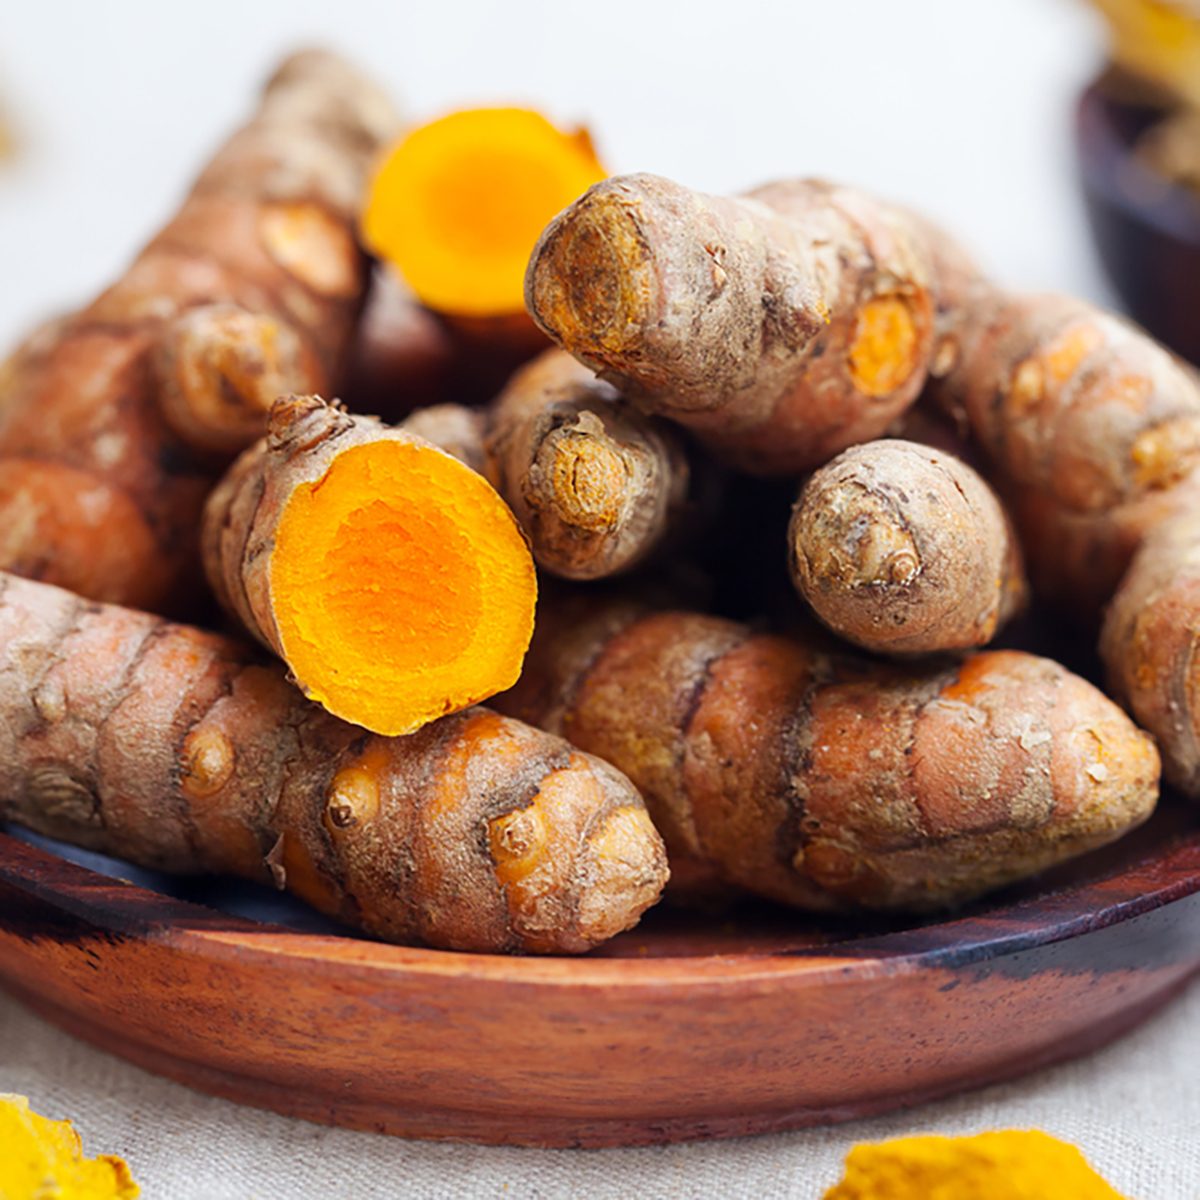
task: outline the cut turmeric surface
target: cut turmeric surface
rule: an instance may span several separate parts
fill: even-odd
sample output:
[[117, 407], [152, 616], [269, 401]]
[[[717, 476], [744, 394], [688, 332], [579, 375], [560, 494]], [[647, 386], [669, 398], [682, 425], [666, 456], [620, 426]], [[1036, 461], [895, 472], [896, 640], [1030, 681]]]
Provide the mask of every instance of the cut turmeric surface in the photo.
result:
[[254, 118], [218, 151], [175, 216], [108, 291], [15, 357], [0, 381], [0, 568], [65, 586], [87, 596], [159, 610], [187, 609], [199, 594], [197, 533], [204, 496], [220, 471], [213, 454], [228, 456], [260, 435], [277, 388], [304, 391], [330, 388], [352, 337], [369, 275], [353, 232], [373, 153], [394, 131], [396, 119], [386, 98], [353, 67], [333, 55], [314, 51], [289, 57], [271, 79]]
[[516, 372], [497, 399], [481, 411], [446, 405], [414, 413], [402, 427], [439, 445], [488, 477], [512, 510], [529, 539], [534, 557], [542, 568], [562, 578], [582, 580], [605, 578], [641, 565], [675, 539], [699, 506], [691, 458], [677, 430], [623, 402], [613, 389], [563, 351], [552, 348]]
[[488, 316], [523, 312], [523, 279], [530, 252], [549, 219], [605, 174], [586, 131], [562, 132], [538, 112], [516, 108], [483, 108], [455, 112], [413, 130], [398, 143], [377, 170], [362, 218], [362, 234], [367, 246], [396, 269], [421, 301], [433, 309], [465, 316]]
[[539, 327], [637, 405], [691, 427], [723, 458], [754, 474], [786, 474], [816, 467], [850, 445], [878, 436], [913, 402], [941, 349], [943, 330], [975, 269], [950, 240], [907, 213], [861, 193], [812, 179], [772, 183], [735, 199], [703, 195], [654, 175], [614, 177], [594, 186], [547, 227], [533, 253], [526, 279], [526, 304]]
[[369, 418], [352, 417], [315, 396], [280, 399], [270, 414], [270, 435], [240, 459], [207, 502], [203, 535], [206, 569], [217, 596], [257, 636], [283, 658], [304, 693], [338, 716], [380, 734], [402, 735], [509, 687], [517, 678], [533, 627], [537, 588], [533, 561], [515, 518], [485, 479], [439, 448], [400, 430], [392, 430]]
[[1119, 1194], [1094, 1171], [1078, 1148], [1035, 1129], [986, 1132], [969, 1137], [917, 1136], [855, 1146], [847, 1156], [843, 1179], [824, 1193], [823, 1200], [1068, 1200], [1124, 1200]]
[[617, 770], [556, 738], [481, 708], [455, 714], [403, 739], [369, 735], [306, 701], [276, 666], [226, 638], [129, 610], [86, 602], [60, 588], [0, 575], [0, 819], [163, 871], [237, 875], [283, 887], [327, 914], [383, 939], [486, 952], [572, 953], [586, 950], [632, 925], [657, 898], [667, 876], [662, 846], [635, 789]]
[[851, 448], [815, 473], [802, 490], [789, 527], [789, 554], [794, 584], [820, 619], [835, 632], [866, 649], [895, 654], [925, 653], [973, 648], [989, 643], [1001, 626], [1023, 607], [1027, 594], [1018, 542], [998, 499], [977, 472], [952, 455], [914, 442], [887, 439]]
[[725, 880], [769, 898], [811, 910], [882, 909], [924, 911], [959, 904], [1116, 839], [1149, 817], [1158, 795], [1159, 761], [1153, 742], [1105, 695], [1055, 662], [1020, 652], [980, 652], [959, 663], [899, 666], [830, 654], [815, 642], [760, 634], [734, 622], [687, 612], [647, 613], [632, 600], [597, 601], [585, 596], [543, 614], [519, 685], [496, 702], [502, 710], [561, 734], [625, 772], [641, 792], [670, 852], [712, 866]]
[[81, 1140], [69, 1121], [55, 1121], [33, 1112], [26, 1097], [0, 1093], [0, 1196], [7, 1200], [135, 1200], [141, 1194], [124, 1160], [114, 1156], [84, 1157]]

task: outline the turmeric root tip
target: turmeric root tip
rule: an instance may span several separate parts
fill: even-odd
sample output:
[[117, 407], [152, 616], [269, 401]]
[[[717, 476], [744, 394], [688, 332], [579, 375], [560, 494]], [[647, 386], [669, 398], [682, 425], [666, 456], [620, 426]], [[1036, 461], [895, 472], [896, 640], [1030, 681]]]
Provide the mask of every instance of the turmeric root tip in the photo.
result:
[[155, 350], [161, 411], [173, 429], [191, 446], [231, 456], [265, 434], [267, 415], [274, 400], [283, 393], [317, 391], [324, 374], [291, 327], [272, 316], [247, 311], [235, 305], [211, 305], [187, 311], [166, 328]]
[[955, 650], [985, 645], [1024, 602], [1026, 590], [1016, 538], [996, 497], [974, 470], [949, 454], [907, 441], [881, 440], [854, 447], [814, 474], [801, 493], [790, 524], [789, 549], [794, 584], [821, 620], [841, 636], [871, 650], [901, 654]]
[[558, 211], [605, 174], [585, 132], [563, 133], [536, 112], [512, 108], [459, 111], [414, 130], [393, 150], [376, 175], [362, 221], [364, 240], [378, 255], [393, 264], [425, 304], [443, 312], [466, 315], [493, 315], [523, 311], [523, 278], [528, 257], [544, 225]]
[[[532, 632], [536, 585], [532, 558], [512, 514], [484, 478], [431, 444], [368, 419], [351, 418], [315, 398], [279, 402], [272, 414], [272, 438], [218, 490], [209, 506], [210, 571], [226, 575], [218, 590], [233, 605], [249, 626], [285, 659], [305, 693], [333, 713], [373, 731], [391, 735], [410, 733], [440, 715], [462, 709], [514, 683]], [[263, 500], [248, 513], [249, 535], [237, 533], [240, 489], [263, 487]]]

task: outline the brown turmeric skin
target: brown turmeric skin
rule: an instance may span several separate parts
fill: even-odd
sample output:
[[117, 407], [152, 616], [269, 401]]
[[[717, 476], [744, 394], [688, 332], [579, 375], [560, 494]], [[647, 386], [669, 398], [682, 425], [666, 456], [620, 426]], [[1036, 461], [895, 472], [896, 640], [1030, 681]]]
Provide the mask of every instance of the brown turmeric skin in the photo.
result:
[[481, 708], [459, 713], [399, 740], [370, 735], [307, 703], [276, 665], [264, 665], [242, 646], [226, 638], [121, 608], [88, 602], [48, 585], [0, 575], [0, 819], [161, 870], [233, 874], [278, 885], [340, 920], [386, 939], [477, 951], [579, 952], [629, 927], [657, 897], [667, 876], [662, 846], [635, 791], [618, 771], [555, 738]]
[[989, 460], [991, 476], [1008, 502], [1022, 540], [1035, 590], [1075, 612], [1097, 613], [1113, 592], [1143, 537], [1170, 512], [1188, 505], [1200, 459], [1200, 389], [1194, 376], [1156, 342], [1124, 321], [1080, 301], [1058, 296], [1005, 295], [981, 288], [968, 315], [958, 324], [959, 342], [934, 390], [940, 403], [964, 422]]
[[1002, 507], [984, 480], [962, 461], [933, 448], [902, 440], [879, 440], [849, 449], [814, 474], [804, 487], [794, 509], [789, 532], [789, 553], [794, 585], [822, 621], [841, 636], [869, 650], [897, 655], [969, 649], [988, 644], [999, 628], [1025, 604], [1026, 588], [1017, 541]]
[[691, 427], [720, 456], [753, 474], [785, 474], [815, 467], [852, 444], [878, 437], [913, 402], [941, 348], [941, 331], [974, 269], [952, 243], [910, 214], [854, 191], [814, 180], [779, 181], [734, 199], [701, 195], [654, 175], [631, 175], [600, 182], [550, 224], [534, 251], [526, 277], [526, 306], [543, 330], [637, 405]]
[[409, 734], [434, 719], [482, 700], [515, 682], [532, 632], [537, 591], [533, 558], [511, 512], [486, 480], [440, 448], [369, 418], [354, 417], [316, 397], [291, 397], [278, 400], [269, 417], [269, 435], [240, 457], [210, 497], [204, 513], [203, 550], [207, 576], [221, 604], [285, 661], [304, 692], [335, 714], [373, 731], [390, 735]]
[[415, 412], [402, 427], [437, 444], [486, 475], [517, 516], [540, 567], [562, 578], [582, 580], [604, 578], [643, 564], [675, 536], [698, 508], [689, 456], [676, 429], [625, 404], [613, 390], [563, 351], [551, 349], [518, 371], [494, 402], [480, 413], [450, 405]]
[[669, 850], [714, 866], [726, 880], [778, 901], [813, 910], [889, 909], [923, 911], [955, 905], [1111, 841], [1147, 819], [1158, 795], [1159, 760], [1153, 742], [1098, 690], [1050, 660], [1016, 652], [980, 652], [960, 662], [906, 668], [827, 654], [811, 643], [760, 634], [734, 622], [683, 612], [646, 613], [633, 603], [588, 604], [548, 612], [539, 625], [521, 682], [498, 702], [503, 710], [559, 733], [624, 770], [641, 792]]
[[1143, 542], [1106, 613], [1100, 646], [1112, 692], [1125, 703], [1138, 722], [1158, 739], [1167, 779], [1191, 798], [1200, 798], [1200, 512], [1194, 508], [1154, 528]]
[[368, 276], [353, 232], [371, 158], [396, 121], [386, 100], [351, 67], [331, 55], [312, 51], [287, 60], [269, 83], [255, 117], [217, 152], [177, 214], [131, 265], [124, 278], [16, 360], [0, 385], [0, 568], [60, 584], [87, 596], [155, 609], [185, 607], [198, 592], [196, 538], [202, 501], [225, 456], [262, 434], [267, 406], [279, 390], [328, 390], [351, 338]]

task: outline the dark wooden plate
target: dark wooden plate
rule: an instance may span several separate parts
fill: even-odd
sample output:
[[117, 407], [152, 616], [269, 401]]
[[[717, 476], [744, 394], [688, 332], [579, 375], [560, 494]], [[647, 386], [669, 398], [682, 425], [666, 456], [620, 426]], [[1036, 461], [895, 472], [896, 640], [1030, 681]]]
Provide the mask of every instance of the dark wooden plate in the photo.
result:
[[[917, 925], [814, 922], [788, 912], [749, 907], [716, 917], [660, 907], [635, 931], [585, 959], [516, 959], [392, 947], [328, 931], [287, 927], [301, 912], [284, 908], [274, 922], [259, 921], [111, 878], [36, 845], [0, 833], [0, 980], [40, 1013], [103, 1048], [198, 1089], [312, 1120], [404, 1135], [532, 1145], [609, 1146], [780, 1130], [870, 1114], [1011, 1077], [1092, 1049], [1130, 1028], [1179, 990], [1200, 963], [1200, 822], [1181, 807], [1167, 806], [1147, 827], [1108, 851], [954, 918]], [[201, 893], [211, 902], [245, 904], [245, 889]]]

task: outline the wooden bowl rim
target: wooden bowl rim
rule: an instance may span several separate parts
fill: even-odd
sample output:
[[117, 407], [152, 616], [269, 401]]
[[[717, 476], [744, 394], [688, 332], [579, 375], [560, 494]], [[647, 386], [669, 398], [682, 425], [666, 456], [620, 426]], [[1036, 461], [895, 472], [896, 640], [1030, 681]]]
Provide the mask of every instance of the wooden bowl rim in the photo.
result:
[[[0, 831], [0, 879], [95, 927], [97, 932], [151, 939], [166, 932], [177, 946], [203, 955], [298, 969], [307, 964], [335, 965], [349, 977], [378, 982], [419, 977], [484, 979], [499, 984], [547, 987], [630, 987], [742, 987], [756, 980], [774, 985], [787, 979], [813, 986], [847, 974], [860, 978], [940, 967], [979, 964], [1128, 920], [1200, 892], [1200, 829], [1170, 839], [1133, 862], [1120, 863], [1101, 877], [1059, 887], [970, 915], [851, 940], [852, 954], [838, 953], [838, 946], [681, 956], [579, 957], [521, 957], [399, 946], [358, 937], [296, 931], [277, 924], [253, 921], [109, 877]], [[1023, 909], [1034, 904], [1057, 911], [1054, 919], [1031, 929], [1019, 919]], [[1155, 871], [1151, 885], [1131, 895], [1120, 885], [1148, 865]], [[930, 929], [937, 930], [947, 944], [930, 944]]]

